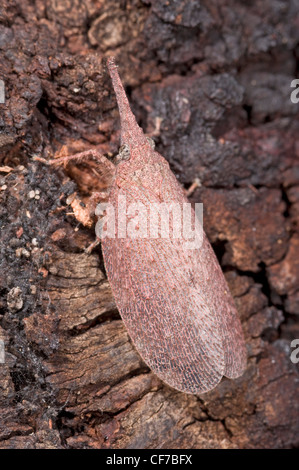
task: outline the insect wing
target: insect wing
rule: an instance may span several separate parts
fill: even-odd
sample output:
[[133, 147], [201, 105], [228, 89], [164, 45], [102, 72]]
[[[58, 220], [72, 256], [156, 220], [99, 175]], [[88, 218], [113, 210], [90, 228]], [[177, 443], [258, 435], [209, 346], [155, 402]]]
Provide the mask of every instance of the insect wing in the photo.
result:
[[206, 282], [206, 266], [202, 263], [195, 266], [194, 250], [184, 250], [181, 240], [154, 238], [133, 239], [107, 238], [102, 241], [103, 254], [108, 278], [120, 313], [128, 331], [137, 349], [148, 366], [165, 382], [176, 389], [189, 393], [202, 393], [214, 388], [224, 375], [225, 364], [220, 318], [214, 305], [210, 300], [210, 292]]

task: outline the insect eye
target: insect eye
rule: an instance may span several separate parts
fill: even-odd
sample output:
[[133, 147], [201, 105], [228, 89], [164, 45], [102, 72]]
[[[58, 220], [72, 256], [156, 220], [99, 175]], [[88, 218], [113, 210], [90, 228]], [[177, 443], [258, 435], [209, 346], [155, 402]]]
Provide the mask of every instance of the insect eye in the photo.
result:
[[129, 160], [130, 156], [130, 149], [128, 145], [126, 143], [119, 148], [119, 152], [118, 156], [120, 161], [124, 161]]
[[155, 149], [155, 142], [152, 138], [148, 137], [146, 137], [147, 140], [153, 150]]

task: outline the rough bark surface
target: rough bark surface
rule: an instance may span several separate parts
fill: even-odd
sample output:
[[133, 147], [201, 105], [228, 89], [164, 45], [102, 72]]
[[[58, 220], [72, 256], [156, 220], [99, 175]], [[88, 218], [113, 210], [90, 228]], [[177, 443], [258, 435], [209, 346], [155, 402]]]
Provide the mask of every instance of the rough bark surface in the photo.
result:
[[[127, 1], [75, 0], [2, 0], [0, 6], [0, 78], [5, 84], [5, 103], [0, 105], [0, 334], [6, 360], [0, 364], [0, 448], [291, 448], [299, 445], [298, 365], [291, 362], [291, 341], [299, 336], [299, 144], [298, 105], [290, 101], [291, 83], [298, 73], [299, 12], [296, 0], [240, 2], [236, 0], [192, 2], [188, 0], [131, 0]], [[133, 109], [144, 130], [155, 139], [158, 151], [169, 160], [172, 169], [185, 188], [198, 176], [202, 183], [190, 200], [204, 202], [204, 226], [219, 259], [236, 302], [245, 333], [249, 356], [247, 372], [237, 381], [224, 380], [213, 392], [199, 396], [184, 395], [167, 387], [150, 372], [133, 347], [117, 311], [105, 274], [100, 247], [89, 256], [82, 251], [95, 238], [93, 229], [84, 228], [73, 215], [69, 196], [76, 192], [85, 202], [93, 189], [104, 190], [110, 177], [93, 162], [67, 166], [67, 170], [51, 168], [39, 160], [92, 148], [112, 156], [117, 152], [119, 140], [119, 116], [103, 57], [115, 54]]]

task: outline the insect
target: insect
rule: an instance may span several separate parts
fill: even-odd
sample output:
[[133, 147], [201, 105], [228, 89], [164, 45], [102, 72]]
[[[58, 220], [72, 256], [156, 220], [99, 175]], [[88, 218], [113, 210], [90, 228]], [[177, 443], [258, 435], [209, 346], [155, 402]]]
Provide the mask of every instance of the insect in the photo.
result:
[[[180, 391], [193, 394], [208, 392], [218, 384], [223, 376], [236, 379], [244, 372], [246, 365], [246, 350], [240, 320], [219, 263], [205, 234], [203, 232], [201, 246], [191, 249], [184, 238], [163, 237], [159, 231], [158, 236], [133, 237], [123, 233], [119, 226], [120, 219], [123, 215], [120, 201], [125, 198], [127, 206], [142, 204], [146, 211], [145, 221], [149, 222], [150, 208], [156, 204], [174, 204], [183, 210], [184, 204], [189, 204], [184, 191], [180, 186], [166, 161], [153, 147], [137, 123], [131, 109], [113, 58], [108, 58], [107, 64], [118, 103], [121, 125], [121, 149], [108, 201], [111, 211], [107, 210], [105, 219], [107, 224], [113, 220], [114, 236], [102, 238], [102, 248], [106, 271], [118, 309], [133, 342], [145, 362], [163, 382]], [[174, 216], [169, 221], [173, 230], [175, 220]]]

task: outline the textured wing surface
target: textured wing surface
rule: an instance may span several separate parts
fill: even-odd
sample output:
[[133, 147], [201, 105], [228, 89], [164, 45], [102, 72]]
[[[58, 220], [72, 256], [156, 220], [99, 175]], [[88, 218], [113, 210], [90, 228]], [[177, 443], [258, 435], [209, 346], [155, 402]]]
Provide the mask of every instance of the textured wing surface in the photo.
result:
[[[246, 365], [246, 354], [241, 326], [231, 295], [216, 257], [205, 234], [201, 248], [188, 250], [182, 240], [158, 238], [154, 239], [103, 239], [102, 245], [107, 275], [121, 316], [136, 347], [146, 363], [162, 380], [177, 389], [189, 393], [203, 393], [215, 387], [224, 375], [233, 378], [242, 374]], [[127, 194], [128, 203], [135, 199], [132, 185]], [[138, 199], [145, 197], [143, 203], [147, 201], [147, 191], [142, 192], [138, 187]], [[117, 208], [117, 189], [110, 199], [113, 204]], [[174, 187], [173, 199], [178, 199], [179, 191]], [[167, 188], [169, 200], [172, 200], [171, 187]], [[188, 201], [182, 196], [179, 202]]]
[[[196, 251], [194, 258], [195, 264], [202, 263], [205, 267], [204, 279], [201, 281], [208, 286], [210, 303], [218, 313], [220, 324], [220, 331], [222, 339], [225, 362], [225, 368], [224, 375], [230, 378], [236, 378], [242, 375], [246, 367], [247, 359], [247, 354], [240, 320], [234, 302], [219, 264], [214, 252], [207, 238], [204, 233], [203, 245], [201, 249]], [[195, 276], [200, 283], [197, 270], [195, 266]]]
[[115, 299], [123, 320], [136, 347], [147, 364], [164, 382], [182, 391], [192, 393], [202, 393], [216, 386], [223, 376], [225, 367], [222, 340], [217, 319], [204, 294], [193, 285], [191, 275], [187, 269], [179, 249], [168, 240], [130, 240], [130, 244], [122, 240], [107, 240], [102, 244], [107, 273]]
[[[241, 376], [246, 368], [247, 356], [245, 344], [240, 320], [232, 297], [216, 256], [204, 232], [203, 234], [203, 243], [200, 249], [191, 251], [190, 255], [193, 262], [193, 278], [196, 285], [204, 291], [208, 293], [210, 307], [214, 309], [219, 318], [220, 326], [220, 331], [223, 343], [223, 350], [225, 361], [225, 370], [224, 375], [230, 378], [235, 378]], [[168, 200], [174, 200], [179, 199], [182, 203], [188, 202], [179, 185], [174, 175], [170, 172], [167, 176], [167, 183], [162, 198]]]

